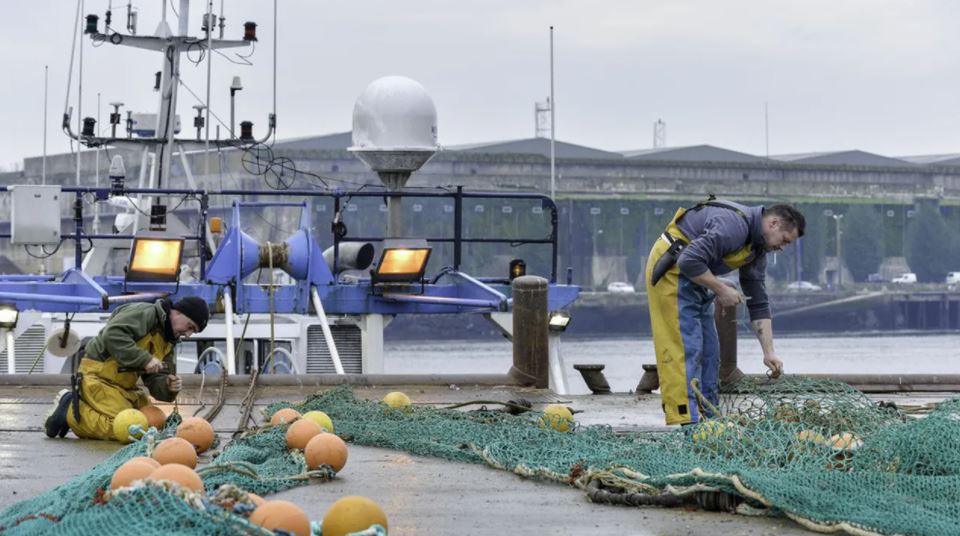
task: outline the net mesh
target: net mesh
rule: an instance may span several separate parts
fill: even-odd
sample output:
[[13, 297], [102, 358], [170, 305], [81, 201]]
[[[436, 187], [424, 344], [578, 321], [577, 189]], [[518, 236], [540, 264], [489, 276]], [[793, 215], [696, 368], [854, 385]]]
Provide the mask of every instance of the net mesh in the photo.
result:
[[[693, 502], [710, 509], [724, 509], [750, 515], [785, 515], [814, 530], [867, 534], [956, 535], [960, 517], [960, 399], [944, 402], [928, 415], [917, 417], [891, 406], [879, 405], [843, 383], [790, 377], [775, 382], [747, 379], [725, 389], [721, 399], [722, 418], [667, 432], [619, 433], [607, 426], [576, 426], [567, 434], [552, 429], [534, 412], [518, 415], [484, 409], [471, 411], [414, 406], [393, 409], [380, 402], [358, 399], [348, 387], [339, 387], [311, 396], [300, 404], [280, 403], [267, 407], [266, 415], [282, 407], [324, 411], [335, 421], [337, 434], [355, 444], [398, 449], [414, 454], [492, 466], [515, 473], [580, 487], [596, 502], [673, 505]], [[131, 457], [147, 453], [150, 439], [130, 444], [87, 473], [43, 495], [14, 505], [0, 514], [0, 534], [193, 534], [197, 533], [246, 534], [253, 530], [235, 504], [211, 504], [210, 495], [234, 486], [263, 495], [334, 476], [328, 469], [308, 473], [301, 454], [285, 449], [284, 427], [267, 427], [230, 442], [211, 464], [199, 471], [209, 494], [198, 504], [157, 486], [143, 486], [105, 501], [102, 496], [116, 467]]]

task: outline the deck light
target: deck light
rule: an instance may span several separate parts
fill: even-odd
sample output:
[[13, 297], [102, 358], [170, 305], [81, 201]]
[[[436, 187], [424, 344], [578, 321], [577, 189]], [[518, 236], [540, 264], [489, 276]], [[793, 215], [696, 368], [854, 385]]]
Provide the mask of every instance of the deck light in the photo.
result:
[[144, 235], [135, 237], [131, 249], [131, 256], [126, 275], [126, 281], [153, 282], [176, 282], [178, 278], [183, 249], [183, 238]]
[[548, 325], [549, 329], [552, 331], [560, 332], [565, 331], [570, 322], [571, 318], [567, 311], [559, 310], [561, 311], [555, 311], [550, 314]]
[[16, 327], [18, 320], [19, 312], [15, 305], [11, 304], [0, 304], [0, 329], [13, 329]]
[[517, 277], [526, 275], [526, 266], [525, 262], [521, 259], [512, 259], [509, 264], [509, 278], [511, 281]]
[[414, 247], [388, 246], [383, 249], [380, 261], [371, 276], [373, 283], [398, 283], [417, 282], [422, 279], [432, 249], [424, 245]]

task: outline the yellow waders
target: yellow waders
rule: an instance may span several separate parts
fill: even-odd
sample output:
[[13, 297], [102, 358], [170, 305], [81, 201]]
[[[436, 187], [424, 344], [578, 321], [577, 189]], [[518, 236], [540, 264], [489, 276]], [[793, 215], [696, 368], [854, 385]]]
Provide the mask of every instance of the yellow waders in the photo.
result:
[[[74, 400], [69, 409], [67, 419], [70, 428], [78, 437], [108, 440], [115, 440], [113, 433], [113, 420], [120, 410], [143, 407], [149, 403], [149, 399], [136, 384], [142, 371], [132, 371], [120, 372], [118, 362], [112, 358], [100, 361], [84, 357], [79, 365], [79, 372], [82, 376], [80, 390], [80, 401]], [[166, 341], [161, 333], [150, 333], [139, 340], [136, 345], [159, 359], [169, 354], [173, 345]], [[79, 403], [80, 422], [75, 419], [73, 404]]]
[[[677, 265], [672, 266], [655, 286], [650, 285], [654, 265], [670, 246], [666, 238], [660, 237], [653, 246], [649, 255], [645, 274], [648, 293], [648, 301], [663, 407], [668, 425], [699, 422], [700, 412], [696, 396], [690, 388], [690, 381], [697, 378], [702, 394], [715, 406], [718, 402], [719, 346], [714, 318], [713, 293], [681, 275]], [[723, 258], [725, 264], [735, 270], [753, 259], [752, 250], [749, 244]], [[680, 207], [665, 231], [674, 239], [688, 244], [690, 240], [678, 229], [677, 222], [687, 210]]]

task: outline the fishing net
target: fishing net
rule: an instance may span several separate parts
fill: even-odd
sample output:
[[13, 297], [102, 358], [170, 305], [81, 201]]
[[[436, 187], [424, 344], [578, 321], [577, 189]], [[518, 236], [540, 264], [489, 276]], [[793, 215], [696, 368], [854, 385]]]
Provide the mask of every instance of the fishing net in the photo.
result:
[[[415, 454], [491, 466], [523, 475], [579, 487], [594, 501], [614, 504], [676, 506], [688, 504], [749, 515], [785, 515], [814, 530], [858, 534], [956, 535], [960, 522], [960, 400], [946, 401], [923, 417], [875, 402], [843, 383], [792, 378], [773, 381], [746, 379], [725, 388], [720, 401], [721, 418], [667, 432], [620, 433], [607, 426], [575, 426], [568, 432], [558, 432], [536, 412], [516, 414], [484, 408], [473, 411], [415, 406], [397, 408], [357, 398], [348, 387], [339, 387], [311, 396], [300, 404], [278, 403], [267, 408], [268, 415], [283, 407], [326, 412], [335, 422], [337, 434], [355, 444], [397, 449]], [[200, 470], [207, 495], [182, 497], [175, 491], [147, 483], [122, 493], [104, 493], [113, 470], [124, 461], [147, 451], [149, 440], [132, 443], [87, 473], [41, 496], [15, 505], [0, 514], [0, 534], [141, 534], [255, 534], [244, 516], [243, 490], [268, 494], [312, 481], [321, 483], [334, 475], [330, 471], [306, 472], [302, 455], [285, 449], [284, 427], [264, 427], [227, 444], [213, 462]], [[215, 496], [237, 489], [240, 497], [225, 501]]]

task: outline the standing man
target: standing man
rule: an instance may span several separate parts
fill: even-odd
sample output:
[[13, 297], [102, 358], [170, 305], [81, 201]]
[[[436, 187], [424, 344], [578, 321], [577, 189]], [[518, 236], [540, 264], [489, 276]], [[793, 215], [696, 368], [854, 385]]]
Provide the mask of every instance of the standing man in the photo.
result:
[[55, 409], [43, 424], [48, 437], [64, 437], [71, 429], [78, 437], [113, 440], [113, 419], [121, 410], [146, 406], [149, 400], [136, 384], [140, 378], [153, 397], [166, 402], [174, 401], [182, 386], [181, 379], [177, 376], [173, 348], [181, 339], [203, 330], [210, 318], [207, 303], [199, 297], [185, 297], [175, 303], [166, 298], [152, 303], [133, 303], [122, 305], [115, 310], [102, 330], [84, 348], [77, 375], [78, 390], [76, 394], [67, 390], [62, 391], [55, 403]]
[[[714, 316], [714, 299], [724, 308], [747, 301], [751, 324], [763, 351], [763, 361], [774, 379], [782, 374], [783, 364], [774, 351], [771, 315], [765, 284], [766, 252], [780, 250], [804, 235], [805, 223], [804, 215], [792, 206], [783, 204], [749, 207], [728, 201], [716, 200], [711, 196], [709, 200], [687, 209], [679, 208], [663, 234], [653, 245], [647, 264], [648, 299], [663, 408], [667, 425], [697, 423], [703, 417], [713, 417], [709, 409], [701, 409], [690, 383], [696, 378], [704, 398], [716, 407], [719, 401], [719, 345]], [[738, 269], [743, 294], [730, 282], [716, 277]]]

